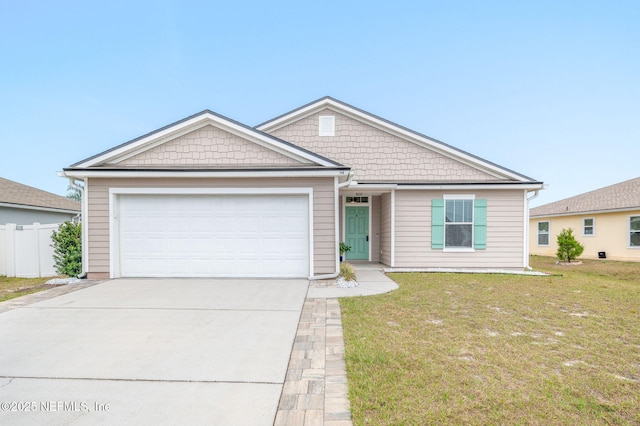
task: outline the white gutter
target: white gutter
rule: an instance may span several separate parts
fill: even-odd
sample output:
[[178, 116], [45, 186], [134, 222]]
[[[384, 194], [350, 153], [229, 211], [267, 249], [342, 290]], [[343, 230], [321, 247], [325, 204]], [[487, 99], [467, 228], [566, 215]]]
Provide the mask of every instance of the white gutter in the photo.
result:
[[183, 171], [161, 170], [69, 170], [64, 172], [64, 177], [82, 179], [90, 177], [117, 177], [122, 178], [126, 177], [181, 178], [199, 178], [250, 177], [324, 177], [343, 176], [348, 172], [345, 170], [307, 170], [301, 169], [297, 170], [246, 171], [242, 170], [228, 171], [207, 171], [187, 170]]
[[[538, 197], [540, 189], [536, 189], [531, 197], [526, 198], [526, 194], [525, 192], [524, 215], [524, 230], [525, 242], [523, 264], [527, 266], [524, 267], [529, 270], [533, 270], [532, 269], [529, 263], [529, 253], [530, 237], [529, 239], [530, 230], [529, 205], [530, 201]], [[545, 189], [546, 187], [544, 184], [541, 189]]]
[[503, 183], [499, 184], [454, 184], [450, 185], [436, 184], [425, 184], [409, 185], [397, 184], [397, 190], [458, 190], [503, 189], [512, 189], [535, 190], [544, 189], [542, 184], [536, 183], [515, 183], [511, 184], [507, 183]]

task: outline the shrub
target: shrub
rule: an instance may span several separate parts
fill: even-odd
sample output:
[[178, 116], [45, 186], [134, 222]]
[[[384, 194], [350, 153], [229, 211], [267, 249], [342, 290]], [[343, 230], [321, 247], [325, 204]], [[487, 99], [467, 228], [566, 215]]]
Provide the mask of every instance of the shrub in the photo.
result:
[[577, 241], [573, 235], [573, 232], [571, 228], [567, 229], [563, 229], [561, 233], [557, 237], [557, 242], [558, 248], [556, 253], [558, 260], [566, 262], [570, 262], [578, 257], [583, 253], [584, 247]]
[[52, 238], [54, 253], [53, 255], [56, 269], [59, 274], [75, 277], [82, 272], [81, 223], [64, 222], [60, 225], [57, 231], [53, 231]]
[[346, 262], [342, 262], [340, 265], [340, 276], [342, 276], [346, 281], [350, 281], [354, 280], [355, 282], [356, 276], [355, 271], [352, 265]]
[[351, 249], [351, 247], [345, 243], [344, 242], [340, 242], [339, 247], [339, 251], [341, 255], [346, 253], [347, 251], [348, 253]]

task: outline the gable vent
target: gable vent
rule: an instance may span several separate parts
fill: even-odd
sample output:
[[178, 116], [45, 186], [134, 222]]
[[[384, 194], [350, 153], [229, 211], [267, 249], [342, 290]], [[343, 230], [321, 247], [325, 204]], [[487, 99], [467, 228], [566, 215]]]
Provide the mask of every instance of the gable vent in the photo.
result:
[[319, 116], [319, 136], [335, 136], [335, 116]]

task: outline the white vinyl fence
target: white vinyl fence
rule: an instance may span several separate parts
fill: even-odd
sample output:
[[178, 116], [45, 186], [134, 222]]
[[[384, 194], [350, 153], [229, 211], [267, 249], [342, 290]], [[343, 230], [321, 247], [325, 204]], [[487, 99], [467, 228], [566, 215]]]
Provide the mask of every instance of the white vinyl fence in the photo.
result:
[[59, 224], [43, 224], [35, 223], [31, 225], [20, 225], [12, 224], [0, 225], [0, 275], [11, 277], [22, 277], [26, 278], [47, 277], [57, 275], [54, 266], [52, 241], [51, 237], [53, 231], [58, 229]]

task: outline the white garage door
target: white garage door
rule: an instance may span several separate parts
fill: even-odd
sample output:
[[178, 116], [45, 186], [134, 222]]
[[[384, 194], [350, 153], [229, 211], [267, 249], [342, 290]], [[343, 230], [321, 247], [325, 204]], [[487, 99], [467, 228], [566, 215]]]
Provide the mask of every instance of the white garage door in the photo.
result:
[[307, 195], [119, 195], [119, 275], [123, 277], [306, 277], [310, 274], [309, 261], [309, 220]]

